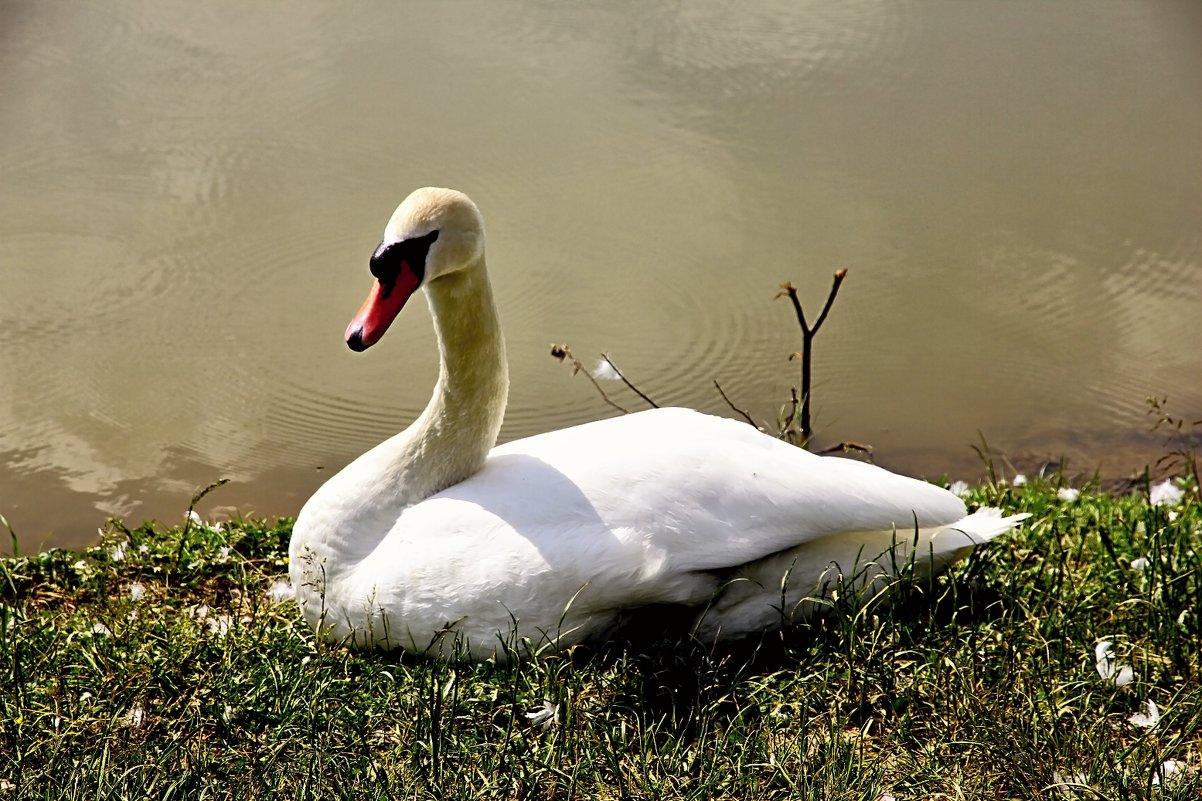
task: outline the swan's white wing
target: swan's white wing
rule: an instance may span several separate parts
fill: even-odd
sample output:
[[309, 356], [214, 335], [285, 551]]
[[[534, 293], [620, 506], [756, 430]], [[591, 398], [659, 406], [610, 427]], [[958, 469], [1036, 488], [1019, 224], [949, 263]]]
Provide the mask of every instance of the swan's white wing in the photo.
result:
[[564, 550], [565, 560], [574, 553], [583, 569], [608, 546], [643, 549], [672, 571], [703, 571], [734, 567], [820, 537], [841, 532], [907, 530], [950, 524], [966, 515], [962, 502], [946, 490], [852, 460], [817, 456], [767, 436], [742, 423], [680, 409], [661, 409], [588, 424], [513, 442], [494, 450], [482, 472], [419, 505], [431, 513], [436, 505], [443, 520], [477, 518], [470, 507], [478, 507], [544, 552]]

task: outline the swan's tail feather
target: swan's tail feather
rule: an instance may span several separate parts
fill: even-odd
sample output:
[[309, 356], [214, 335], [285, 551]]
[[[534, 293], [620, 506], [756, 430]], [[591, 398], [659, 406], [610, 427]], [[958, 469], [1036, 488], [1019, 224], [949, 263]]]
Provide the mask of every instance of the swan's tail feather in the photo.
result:
[[932, 541], [936, 551], [950, 554], [953, 561], [967, 555], [968, 551], [993, 539], [1013, 529], [1022, 521], [1030, 517], [1030, 512], [1003, 517], [999, 509], [984, 507], [954, 523], [949, 524], [936, 533]]

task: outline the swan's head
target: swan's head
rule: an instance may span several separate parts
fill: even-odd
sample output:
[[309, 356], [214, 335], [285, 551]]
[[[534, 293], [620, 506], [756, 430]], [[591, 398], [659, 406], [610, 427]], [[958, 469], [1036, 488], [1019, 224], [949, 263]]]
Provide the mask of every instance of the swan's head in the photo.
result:
[[371, 257], [369, 268], [377, 281], [367, 299], [347, 328], [345, 335], [348, 346], [354, 351], [361, 351], [378, 342], [411, 295], [421, 287], [442, 277], [476, 265], [481, 261], [484, 244], [483, 220], [475, 204], [464, 194], [453, 190], [437, 188], [423, 188], [413, 192], [397, 208], [386, 227], [383, 239]]

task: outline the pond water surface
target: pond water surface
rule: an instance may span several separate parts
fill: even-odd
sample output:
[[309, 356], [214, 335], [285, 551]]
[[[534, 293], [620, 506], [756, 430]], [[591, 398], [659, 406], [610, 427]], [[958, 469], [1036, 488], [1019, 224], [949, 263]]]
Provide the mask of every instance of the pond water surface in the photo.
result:
[[798, 331], [787, 302], [772, 299], [787, 279], [816, 313], [836, 268], [850, 273], [816, 346], [815, 419], [819, 442], [869, 442], [879, 464], [921, 476], [976, 477], [978, 432], [1019, 466], [1066, 455], [1078, 469], [1125, 476], [1163, 454], [1162, 434], [1150, 432], [1145, 397], [1167, 395], [1170, 412], [1202, 418], [1202, 5], [1197, 3], [1045, 2], [622, 2], [563, 4], [532, 0], [358, 5], [307, 0], [237, 4], [125, 0], [120, 2], [4, 4], [0, 34], [0, 508], [28, 547], [88, 543], [107, 514], [178, 521], [194, 490], [222, 476], [234, 480], [201, 503], [204, 515], [292, 515], [324, 477], [413, 418], [428, 400], [437, 365], [425, 304], [413, 302], [381, 345], [360, 356], [347, 351], [341, 333], [368, 289], [367, 261], [395, 204], [418, 185], [450, 185], [472, 194], [488, 220], [491, 270], [509, 342], [513, 384], [503, 440], [613, 414], [588, 383], [548, 357], [548, 344], [565, 342], [591, 364], [602, 349], [657, 401], [733, 415], [711, 384], [717, 378], [736, 404], [770, 421], [797, 382]]

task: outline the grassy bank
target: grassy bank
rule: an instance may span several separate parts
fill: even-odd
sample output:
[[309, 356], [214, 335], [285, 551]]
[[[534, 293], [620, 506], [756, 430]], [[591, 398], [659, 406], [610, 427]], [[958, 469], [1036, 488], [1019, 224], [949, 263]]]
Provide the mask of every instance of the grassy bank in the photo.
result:
[[859, 612], [837, 605], [827, 617], [734, 650], [711, 652], [672, 632], [535, 663], [454, 667], [396, 655], [358, 654], [316, 644], [291, 603], [277, 599], [286, 570], [287, 523], [128, 529], [111, 524], [101, 544], [82, 553], [58, 551], [0, 561], [0, 798], [670, 798], [986, 798], [1017, 797], [1198, 798], [1202, 763], [1202, 509], [1193, 490], [1166, 505], [1151, 505], [1146, 493], [1117, 497], [1035, 483], [974, 488], [968, 501], [1035, 515], [1022, 532], [993, 544], [951, 574], [926, 585], [899, 581], [893, 606]]

